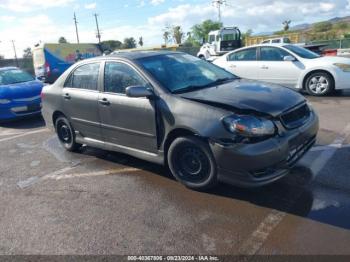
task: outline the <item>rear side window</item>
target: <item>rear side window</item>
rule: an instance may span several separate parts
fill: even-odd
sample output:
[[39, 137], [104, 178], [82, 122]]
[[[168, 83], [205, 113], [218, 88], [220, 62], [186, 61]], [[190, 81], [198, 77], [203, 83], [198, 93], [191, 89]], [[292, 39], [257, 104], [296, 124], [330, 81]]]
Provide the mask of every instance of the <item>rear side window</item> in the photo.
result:
[[133, 86], [146, 86], [147, 82], [130, 66], [123, 63], [115, 62], [106, 62], [105, 68], [104, 91], [112, 93], [125, 94], [126, 87]]
[[90, 63], [92, 64], [87, 64], [79, 67], [72, 73], [66, 83], [65, 82], [65, 87], [90, 90], [97, 90], [98, 88], [98, 80], [100, 65], [100, 63]]
[[247, 49], [233, 53], [228, 56], [228, 60], [231, 61], [256, 61], [257, 59], [257, 54], [256, 54], [257, 49], [255, 48], [249, 48], [251, 49]]
[[284, 57], [290, 55], [289, 53], [279, 48], [273, 47], [261, 47], [260, 56], [260, 60], [263, 61], [284, 61]]

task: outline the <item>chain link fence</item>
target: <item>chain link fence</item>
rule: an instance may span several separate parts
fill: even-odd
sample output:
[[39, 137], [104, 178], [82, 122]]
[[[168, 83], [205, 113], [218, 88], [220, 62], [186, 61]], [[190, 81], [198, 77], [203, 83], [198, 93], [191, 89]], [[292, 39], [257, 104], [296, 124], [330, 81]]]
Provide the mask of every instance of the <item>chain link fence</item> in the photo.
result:
[[324, 48], [329, 49], [346, 49], [350, 48], [350, 38], [344, 38], [344, 39], [326, 40], [313, 41], [309, 43], [316, 44], [323, 44], [328, 45]]

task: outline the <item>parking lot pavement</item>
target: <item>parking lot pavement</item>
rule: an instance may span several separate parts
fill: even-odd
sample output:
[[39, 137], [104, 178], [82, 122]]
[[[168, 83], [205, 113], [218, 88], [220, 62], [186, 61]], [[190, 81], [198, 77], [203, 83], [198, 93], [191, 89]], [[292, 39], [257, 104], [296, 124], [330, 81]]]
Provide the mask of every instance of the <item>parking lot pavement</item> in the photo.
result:
[[256, 189], [242, 189], [227, 185], [221, 185], [207, 192], [196, 192], [185, 188], [174, 180], [166, 169], [125, 155], [85, 147], [78, 153], [67, 153], [59, 144], [54, 134], [45, 128], [42, 119], [36, 118], [0, 125], [0, 215], [0, 254], [202, 254], [350, 254], [350, 177], [349, 145], [350, 135], [350, 94], [345, 93], [327, 98], [308, 98], [320, 116], [321, 128], [316, 146], [307, 155], [288, 177], [272, 185]]

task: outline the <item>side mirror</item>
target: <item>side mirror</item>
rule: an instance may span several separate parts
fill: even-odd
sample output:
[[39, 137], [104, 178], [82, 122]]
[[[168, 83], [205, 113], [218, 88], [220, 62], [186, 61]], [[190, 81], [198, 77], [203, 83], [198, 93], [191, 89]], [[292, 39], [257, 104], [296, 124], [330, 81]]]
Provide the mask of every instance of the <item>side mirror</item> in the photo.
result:
[[292, 62], [296, 61], [296, 58], [293, 56], [289, 55], [284, 57], [284, 61], [288, 61]]
[[146, 97], [148, 98], [153, 96], [154, 95], [152, 91], [148, 88], [143, 86], [130, 86], [126, 88], [126, 96], [134, 98]]

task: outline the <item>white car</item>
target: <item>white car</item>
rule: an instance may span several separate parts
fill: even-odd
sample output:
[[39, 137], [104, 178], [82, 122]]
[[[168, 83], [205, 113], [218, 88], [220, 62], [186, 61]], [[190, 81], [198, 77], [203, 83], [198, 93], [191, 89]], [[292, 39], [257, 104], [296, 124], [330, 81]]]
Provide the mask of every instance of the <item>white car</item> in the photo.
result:
[[213, 61], [213, 63], [225, 69], [242, 78], [264, 81], [278, 84], [300, 90], [306, 90], [310, 95], [320, 96], [329, 94], [335, 90], [342, 89], [350, 89], [350, 59], [342, 57], [322, 57], [300, 46], [289, 44], [260, 44], [262, 45], [251, 46], [235, 50]]

